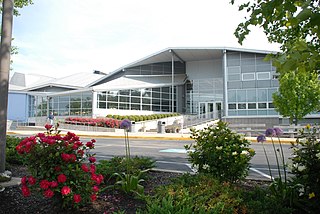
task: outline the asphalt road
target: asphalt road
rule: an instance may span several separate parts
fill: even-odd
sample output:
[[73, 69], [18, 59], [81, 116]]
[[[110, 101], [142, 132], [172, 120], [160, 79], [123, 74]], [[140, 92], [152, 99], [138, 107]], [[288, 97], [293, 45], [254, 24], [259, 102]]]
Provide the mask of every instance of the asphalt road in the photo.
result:
[[[130, 139], [131, 156], [144, 156], [149, 157], [156, 161], [156, 169], [186, 172], [191, 172], [193, 171], [190, 164], [187, 159], [186, 149], [184, 149], [184, 145], [192, 143], [192, 141], [158, 140], [148, 140]], [[97, 139], [95, 150], [93, 150], [98, 160], [109, 159], [115, 156], [124, 156], [125, 154], [124, 139], [99, 138]], [[256, 151], [256, 155], [251, 159], [251, 165], [248, 177], [255, 179], [269, 179], [269, 170], [262, 144], [258, 143], [254, 143], [250, 146]], [[274, 152], [272, 144], [264, 144], [267, 153], [271, 168], [271, 172], [274, 177], [278, 177], [278, 171]], [[291, 153], [288, 144], [282, 144], [286, 160], [285, 161], [286, 163]], [[89, 139], [82, 138], [83, 143], [89, 140]], [[280, 148], [278, 144], [275, 144], [276, 148]]]

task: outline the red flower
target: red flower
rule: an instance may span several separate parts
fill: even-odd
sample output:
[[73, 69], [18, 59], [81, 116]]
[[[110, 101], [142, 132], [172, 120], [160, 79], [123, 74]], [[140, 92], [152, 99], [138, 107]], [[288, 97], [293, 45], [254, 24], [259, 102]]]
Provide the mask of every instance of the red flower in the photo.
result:
[[52, 127], [52, 125], [46, 124], [45, 126], [46, 130], [50, 130]]
[[33, 176], [29, 176], [28, 181], [30, 185], [32, 185], [36, 184], [36, 180]]
[[96, 162], [96, 158], [92, 156], [90, 158], [89, 156], [89, 160], [91, 163], [95, 163]]
[[70, 159], [68, 159], [72, 162], [75, 162], [76, 160], [76, 155], [74, 154], [70, 154]]
[[50, 186], [52, 187], [50, 188], [54, 188], [58, 186], [58, 182], [56, 181], [52, 181]]
[[57, 179], [59, 183], [63, 183], [66, 182], [67, 178], [64, 174], [59, 174]]
[[73, 150], [77, 150], [79, 146], [77, 144], [73, 144], [72, 148]]
[[92, 174], [91, 177], [92, 180], [96, 182], [97, 185], [98, 183], [98, 185], [103, 181], [103, 177], [100, 173], [100, 175]]
[[95, 173], [96, 169], [96, 166], [92, 164], [90, 166], [90, 171], [91, 173]]
[[31, 193], [30, 192], [29, 188], [25, 185], [23, 185], [21, 189], [22, 189], [22, 193], [24, 197], [26, 197], [30, 196]]
[[86, 164], [82, 164], [82, 166], [81, 167], [84, 172], [89, 172], [89, 169], [87, 165]]
[[94, 192], [98, 192], [99, 191], [99, 187], [97, 186], [93, 186], [93, 188], [92, 188]]
[[44, 197], [48, 198], [52, 198], [54, 196], [54, 192], [50, 189], [47, 189], [44, 193]]
[[71, 190], [68, 186], [63, 186], [61, 190], [61, 194], [63, 195], [67, 195], [70, 194]]
[[77, 194], [76, 195], [75, 193], [73, 198], [75, 203], [79, 203], [81, 200], [81, 195]]
[[95, 201], [97, 199], [97, 195], [95, 194], [93, 194], [90, 196], [91, 200], [91, 201]]
[[86, 143], [86, 146], [90, 148], [91, 150], [94, 146], [94, 145], [92, 141], [90, 141]]
[[51, 184], [52, 183], [46, 180], [42, 180], [40, 183], [40, 188], [44, 189], [48, 189], [50, 186]]
[[84, 150], [78, 150], [77, 153], [81, 155], [79, 156], [83, 156], [84, 154]]
[[25, 176], [21, 178], [21, 183], [24, 185], [26, 185], [27, 181], [27, 177]]
[[70, 155], [65, 153], [63, 153], [62, 152], [61, 157], [63, 160], [63, 161], [68, 162], [70, 158]]

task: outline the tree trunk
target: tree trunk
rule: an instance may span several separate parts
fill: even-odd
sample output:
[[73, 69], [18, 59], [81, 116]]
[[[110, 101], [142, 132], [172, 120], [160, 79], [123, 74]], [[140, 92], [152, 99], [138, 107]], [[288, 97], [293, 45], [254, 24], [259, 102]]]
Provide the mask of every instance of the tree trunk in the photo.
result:
[[0, 173], [3, 173], [5, 170], [5, 163], [6, 155], [5, 157], [6, 141], [7, 118], [8, 90], [9, 79], [10, 63], [10, 57], [11, 47], [12, 33], [13, 11], [13, 0], [3, 0], [2, 7], [2, 21], [1, 38], [0, 61]]

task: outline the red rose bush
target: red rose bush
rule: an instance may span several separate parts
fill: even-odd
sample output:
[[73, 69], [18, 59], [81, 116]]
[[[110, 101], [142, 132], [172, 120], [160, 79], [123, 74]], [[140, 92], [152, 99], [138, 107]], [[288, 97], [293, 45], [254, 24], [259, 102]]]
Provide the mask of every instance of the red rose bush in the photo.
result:
[[27, 166], [32, 175], [22, 177], [21, 182], [22, 186], [21, 188], [23, 196], [27, 197], [31, 195], [31, 192], [40, 192], [46, 198], [53, 198], [58, 199], [63, 207], [78, 207], [92, 202], [97, 199], [97, 195], [99, 191], [99, 186], [103, 181], [103, 175], [96, 174], [95, 159], [94, 155], [89, 153], [94, 147], [95, 140], [94, 139], [84, 144], [80, 140], [78, 136], [73, 133], [69, 132], [64, 136], [61, 136], [57, 130], [54, 134], [52, 126], [46, 125], [47, 133], [38, 133], [37, 135], [25, 138], [20, 143], [16, 148], [17, 152], [22, 155]]

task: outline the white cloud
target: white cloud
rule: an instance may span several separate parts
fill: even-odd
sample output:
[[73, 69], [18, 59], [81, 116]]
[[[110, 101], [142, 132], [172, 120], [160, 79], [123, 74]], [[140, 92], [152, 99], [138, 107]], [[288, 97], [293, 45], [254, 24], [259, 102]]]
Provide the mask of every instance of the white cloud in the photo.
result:
[[[77, 72], [90, 72], [95, 69], [106, 72], [110, 72], [122, 66], [158, 51], [168, 47], [212, 47], [217, 46], [240, 47], [233, 34], [237, 24], [243, 21], [244, 14], [239, 13], [236, 6], [232, 6], [225, 0], [202, 0], [198, 1], [188, 0], [164, 0], [160, 1], [140, 0], [136, 1], [124, 0], [113, 1], [97, 0], [47, 0], [45, 1], [35, 1], [34, 5], [24, 8], [21, 12], [21, 17], [15, 18], [14, 33], [15, 40], [14, 44], [19, 47], [19, 55], [13, 57], [14, 62], [13, 71], [29, 73], [40, 73], [48, 75], [63, 76]], [[276, 50], [278, 46], [268, 44], [267, 40], [261, 30], [255, 28], [252, 33], [244, 43], [245, 48]]]

